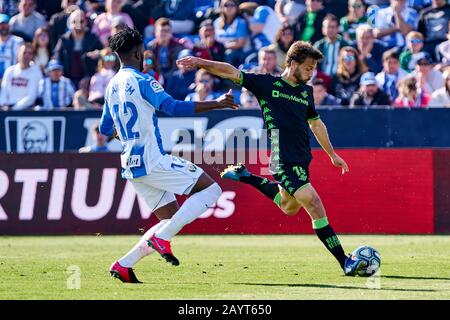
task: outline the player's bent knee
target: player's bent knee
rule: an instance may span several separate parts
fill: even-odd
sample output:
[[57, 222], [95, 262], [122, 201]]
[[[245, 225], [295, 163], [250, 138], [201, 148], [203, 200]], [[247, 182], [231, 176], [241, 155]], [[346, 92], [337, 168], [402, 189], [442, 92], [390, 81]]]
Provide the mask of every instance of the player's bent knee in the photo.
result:
[[211, 203], [208, 205], [213, 205], [219, 198], [222, 193], [222, 190], [220, 186], [215, 182], [205, 189], [201, 191], [207, 193], [210, 199]]
[[288, 207], [286, 208], [282, 208], [282, 210], [286, 215], [290, 216], [294, 216], [299, 212], [299, 208], [295, 207]]

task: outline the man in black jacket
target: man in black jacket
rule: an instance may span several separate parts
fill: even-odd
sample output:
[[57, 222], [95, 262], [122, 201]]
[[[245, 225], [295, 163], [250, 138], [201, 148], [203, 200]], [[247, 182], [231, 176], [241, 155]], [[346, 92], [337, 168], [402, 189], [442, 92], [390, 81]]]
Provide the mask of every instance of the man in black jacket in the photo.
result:
[[67, 21], [71, 13], [77, 8], [78, 8], [77, 4], [77, 0], [63, 0], [61, 3], [61, 7], [63, 10], [59, 12], [52, 15], [49, 22], [49, 28], [51, 32], [51, 43], [53, 47], [55, 46], [61, 36], [67, 32]]
[[350, 104], [350, 108], [364, 107], [375, 106], [383, 106], [390, 105], [391, 103], [389, 96], [384, 92], [378, 88], [374, 73], [370, 72], [365, 72], [361, 77], [360, 83], [360, 87], [359, 91], [352, 95]]
[[77, 88], [80, 80], [85, 77], [94, 75], [96, 71], [98, 58], [100, 51], [103, 47], [97, 36], [87, 31], [87, 19], [83, 11], [79, 10], [75, 10], [69, 17], [69, 31], [60, 38], [55, 48], [53, 58], [61, 61], [64, 67], [64, 74], [73, 81]]

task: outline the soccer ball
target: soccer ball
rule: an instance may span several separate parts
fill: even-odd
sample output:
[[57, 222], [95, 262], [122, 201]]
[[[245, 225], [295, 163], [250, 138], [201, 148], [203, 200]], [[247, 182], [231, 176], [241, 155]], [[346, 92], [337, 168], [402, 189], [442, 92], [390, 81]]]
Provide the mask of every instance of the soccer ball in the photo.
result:
[[368, 246], [360, 246], [352, 252], [352, 256], [362, 260], [365, 262], [365, 266], [357, 273], [360, 276], [368, 277], [376, 273], [379, 269], [381, 265], [381, 257], [378, 251], [372, 247]]

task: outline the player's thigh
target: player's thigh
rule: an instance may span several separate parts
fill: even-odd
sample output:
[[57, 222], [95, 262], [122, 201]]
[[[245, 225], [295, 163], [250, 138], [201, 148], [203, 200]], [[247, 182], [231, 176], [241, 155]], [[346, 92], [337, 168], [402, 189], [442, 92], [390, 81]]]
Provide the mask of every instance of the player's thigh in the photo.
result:
[[294, 195], [297, 200], [306, 210], [313, 220], [324, 218], [326, 215], [325, 209], [319, 195], [312, 185], [309, 183], [295, 191]]
[[301, 207], [301, 205], [294, 196], [290, 195], [283, 187], [279, 186], [281, 198], [280, 201], [280, 209], [286, 214], [290, 216], [294, 216], [295, 215], [300, 211]]
[[169, 219], [178, 211], [179, 207], [179, 205], [177, 201], [172, 201], [154, 210], [153, 214], [160, 220]]
[[[155, 187], [151, 184], [149, 175], [129, 180], [132, 184], [135, 189], [137, 194], [142, 198], [150, 209], [160, 220], [170, 218], [178, 209], [178, 204], [175, 195], [172, 193]], [[163, 207], [165, 209], [158, 210]]]
[[[152, 170], [148, 176], [149, 184], [156, 188], [180, 195], [184, 194], [189, 195], [194, 189], [203, 186], [209, 186], [212, 179], [207, 176], [201, 168], [186, 160], [172, 155], [165, 155], [162, 159]], [[196, 186], [199, 182], [200, 186]]]

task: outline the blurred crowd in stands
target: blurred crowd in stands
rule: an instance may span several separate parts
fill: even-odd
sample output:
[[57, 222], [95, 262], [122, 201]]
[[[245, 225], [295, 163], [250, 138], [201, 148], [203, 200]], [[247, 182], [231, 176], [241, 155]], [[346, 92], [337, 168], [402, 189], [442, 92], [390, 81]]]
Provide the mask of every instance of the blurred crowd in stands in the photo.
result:
[[450, 4], [445, 0], [258, 0], [252, 2], [241, 2], [237, 0], [61, 0], [0, 0], [0, 110], [53, 110], [69, 108], [75, 110], [98, 110], [102, 108], [106, 86], [120, 67], [117, 57], [108, 47], [108, 39], [127, 25], [138, 29], [143, 35], [146, 49], [143, 70], [157, 79], [174, 98], [192, 101], [211, 100], [231, 88], [242, 109], [260, 108], [252, 93], [228, 81], [220, 80], [203, 70], [182, 72], [176, 68], [175, 60], [187, 55], [228, 62], [245, 71], [280, 75], [283, 71], [286, 52], [295, 40], [309, 41], [325, 55], [310, 83], [314, 87], [315, 105], [330, 108], [354, 108], [380, 106], [405, 107], [450, 107]]

